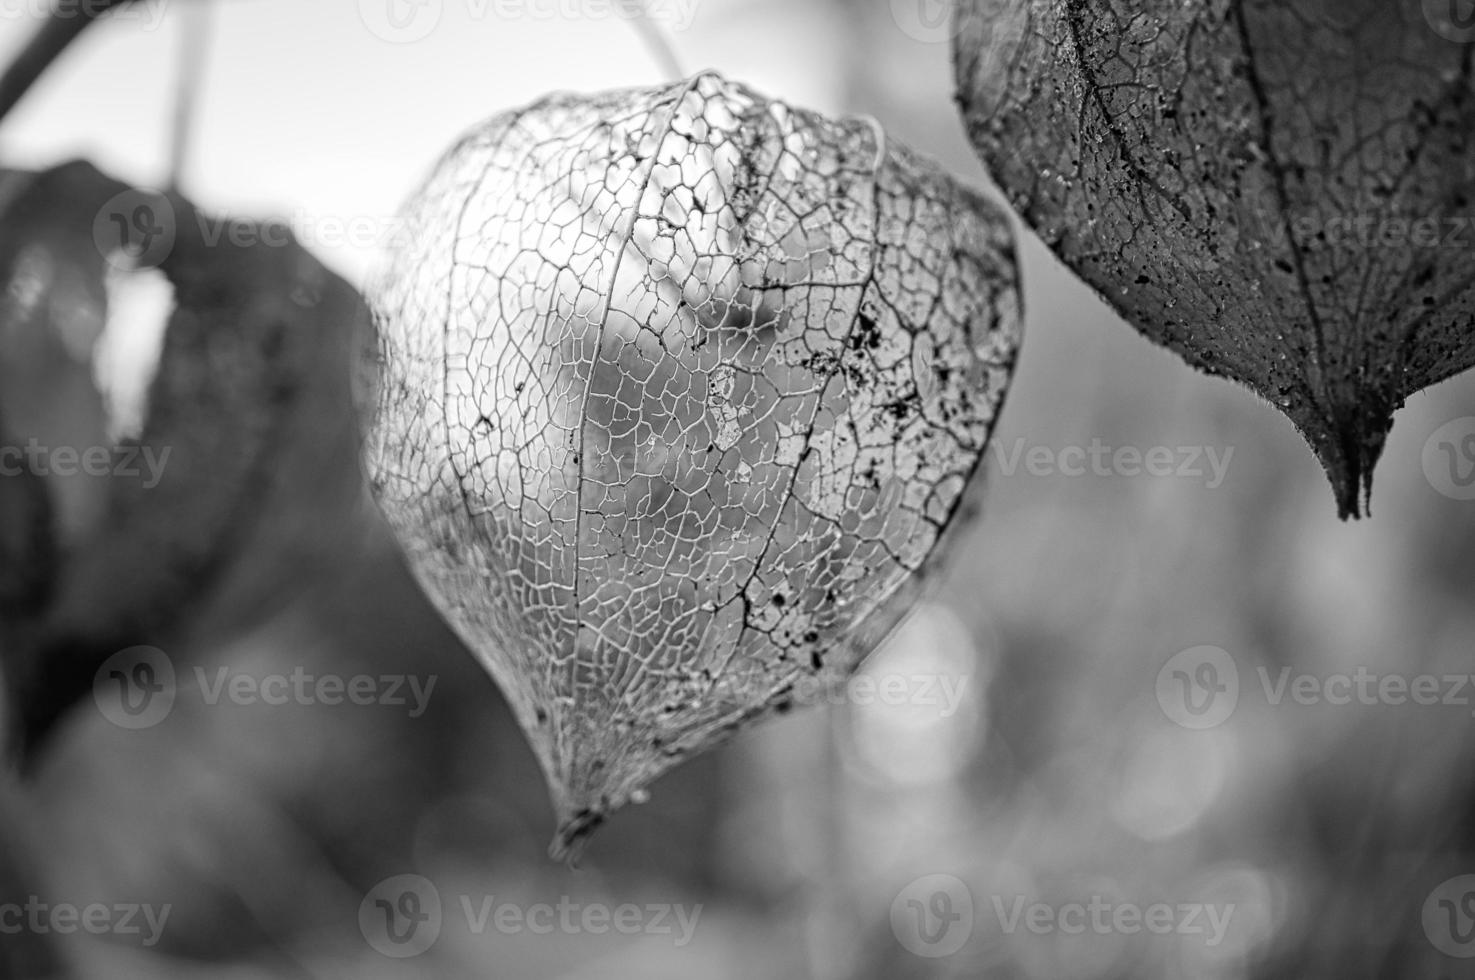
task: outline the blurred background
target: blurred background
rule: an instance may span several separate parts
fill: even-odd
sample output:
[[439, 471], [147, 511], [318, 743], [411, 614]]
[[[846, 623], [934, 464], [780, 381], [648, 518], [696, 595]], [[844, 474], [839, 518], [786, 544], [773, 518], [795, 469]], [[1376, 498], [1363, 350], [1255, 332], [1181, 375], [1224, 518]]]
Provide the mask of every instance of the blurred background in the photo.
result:
[[[70, 713], [28, 785], [7, 787], [22, 893], [53, 903], [169, 906], [158, 934], [47, 935], [72, 975], [109, 978], [428, 977], [591, 978], [1257, 978], [1474, 977], [1469, 891], [1451, 880], [1475, 871], [1475, 693], [1443, 678], [1475, 671], [1475, 502], [1426, 467], [1426, 445], [1446, 423], [1475, 414], [1475, 378], [1461, 377], [1413, 397], [1400, 413], [1375, 479], [1370, 520], [1341, 524], [1320, 467], [1286, 420], [1247, 391], [1197, 374], [1138, 336], [1025, 234], [1026, 346], [988, 462], [989, 502], [933, 596], [866, 665], [873, 678], [904, 678], [901, 698], [847, 697], [770, 722], [679, 768], [597, 833], [576, 870], [544, 856], [553, 825], [540, 772], [498, 691], [420, 597], [381, 526], [368, 516], [291, 575], [249, 585], [274, 599], [235, 616], [227, 585], [167, 652], [177, 670], [434, 677], [427, 708], [212, 703], [185, 684], [168, 719], [136, 732], [113, 725], [90, 699]], [[549, 92], [660, 83], [664, 73], [629, 22], [599, 3], [370, 0], [243, 0], [213, 5], [199, 123], [183, 189], [207, 210], [286, 219], [318, 258], [362, 285], [400, 204], [456, 135], [481, 119]], [[866, 113], [970, 182], [988, 186], [952, 106], [946, 3], [935, 0], [671, 0], [653, 7], [686, 71], [711, 66], [766, 93], [833, 114]], [[166, 178], [168, 103], [190, 4], [154, 2], [87, 35], [0, 130], [4, 165], [35, 168], [83, 155], [121, 179], [154, 186]], [[442, 904], [439, 938], [419, 956], [386, 957], [359, 919], [381, 881], [404, 873], [432, 882]], [[513, 906], [666, 907], [665, 933], [646, 914], [641, 930], [476, 926], [486, 901]], [[1334, 702], [1330, 678], [1435, 676], [1443, 704]], [[1171, 474], [1120, 464], [1072, 475], [1091, 447], [1172, 451]], [[28, 36], [36, 3], [0, 6], [0, 58]], [[1169, 929], [1130, 928], [1131, 914], [1164, 906]]]

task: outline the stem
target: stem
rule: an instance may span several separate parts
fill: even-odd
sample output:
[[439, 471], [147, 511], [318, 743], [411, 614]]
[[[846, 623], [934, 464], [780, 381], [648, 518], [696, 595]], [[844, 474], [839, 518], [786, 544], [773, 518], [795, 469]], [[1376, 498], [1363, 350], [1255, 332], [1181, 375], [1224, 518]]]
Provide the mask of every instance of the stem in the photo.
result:
[[631, 22], [653, 58], [667, 77], [667, 81], [674, 83], [684, 80], [686, 76], [669, 38], [666, 33], [651, 14], [648, 3], [640, 3], [639, 13]]
[[74, 9], [66, 13], [54, 8], [26, 46], [13, 60], [0, 77], [0, 122], [30, 89], [35, 82], [70, 45], [100, 14], [130, 0], [98, 0], [94, 3], [74, 5]]
[[181, 52], [175, 84], [169, 167], [169, 190], [179, 194], [183, 174], [187, 166], [189, 149], [192, 143], [197, 115], [196, 108], [205, 68], [207, 47], [210, 36], [210, 0], [199, 0], [185, 10], [180, 34]]

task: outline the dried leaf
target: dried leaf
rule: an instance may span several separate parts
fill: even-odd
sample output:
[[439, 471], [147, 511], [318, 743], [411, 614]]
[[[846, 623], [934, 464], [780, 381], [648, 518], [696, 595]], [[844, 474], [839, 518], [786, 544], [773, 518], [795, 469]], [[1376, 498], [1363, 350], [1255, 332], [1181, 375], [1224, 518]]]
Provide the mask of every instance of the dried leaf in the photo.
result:
[[907, 609], [945, 534], [973, 509], [970, 487], [1010, 376], [1021, 328], [1009, 224], [994, 207], [861, 121], [831, 122], [707, 74], [671, 88], [559, 97], [493, 119], [455, 146], [408, 208], [403, 245], [373, 302], [382, 336], [382, 397], [369, 457], [374, 488], [425, 589], [504, 688], [550, 779], [560, 823], [558, 854], [663, 771], [753, 719], [803, 699], [805, 684], [838, 685]]
[[963, 0], [955, 49], [957, 92], [972, 142], [1020, 213], [1050, 247], [1140, 331], [1200, 369], [1244, 382], [1291, 417], [1319, 456], [1332, 482], [1342, 516], [1356, 516], [1395, 411], [1409, 394], [1475, 364], [1469, 253], [1475, 242], [1472, 53], [1433, 12], [1441, 4], [1402, 0]]
[[[72, 701], [90, 691], [94, 671], [112, 652], [141, 643], [159, 643], [202, 627], [222, 633], [290, 597], [291, 573], [346, 535], [361, 492], [357, 427], [350, 396], [350, 352], [356, 330], [365, 337], [368, 313], [357, 293], [277, 228], [236, 220], [230, 231], [177, 196], [139, 192], [81, 162], [32, 175], [7, 174], [0, 185], [0, 453], [8, 474], [32, 445], [43, 465], [28, 462], [0, 480], [0, 638], [23, 749], [30, 751]], [[172, 291], [158, 363], [139, 416], [120, 434], [95, 362], [104, 328], [113, 329], [109, 282], [162, 273]], [[72, 458], [102, 452], [90, 469]]]

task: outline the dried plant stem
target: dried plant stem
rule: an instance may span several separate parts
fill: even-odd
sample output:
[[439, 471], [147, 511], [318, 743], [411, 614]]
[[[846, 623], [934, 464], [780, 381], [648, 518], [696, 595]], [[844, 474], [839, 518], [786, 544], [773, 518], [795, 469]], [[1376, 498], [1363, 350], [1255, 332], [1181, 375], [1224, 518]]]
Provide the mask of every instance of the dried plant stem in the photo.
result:
[[129, 0], [99, 0], [94, 3], [77, 5], [65, 14], [55, 7], [30, 41], [6, 68], [0, 79], [0, 120], [4, 119], [38, 79], [88, 26], [104, 12]]
[[669, 37], [652, 15], [647, 4], [641, 3], [639, 15], [632, 19], [632, 24], [652, 56], [665, 75], [665, 80], [672, 83], [682, 81], [686, 76]]
[[180, 59], [175, 84], [169, 163], [169, 185], [171, 190], [177, 193], [181, 192], [181, 183], [188, 161], [189, 148], [192, 144], [197, 116], [197, 103], [205, 72], [206, 56], [210, 34], [211, 0], [199, 0], [185, 10], [180, 33]]

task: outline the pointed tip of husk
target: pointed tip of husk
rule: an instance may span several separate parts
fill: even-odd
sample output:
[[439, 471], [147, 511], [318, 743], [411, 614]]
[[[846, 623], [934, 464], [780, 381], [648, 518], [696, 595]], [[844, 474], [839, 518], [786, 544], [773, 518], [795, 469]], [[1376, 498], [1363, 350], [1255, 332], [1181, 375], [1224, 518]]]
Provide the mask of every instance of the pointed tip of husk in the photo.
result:
[[1333, 490], [1339, 518], [1344, 521], [1354, 520], [1369, 516], [1373, 473], [1384, 447], [1392, 419], [1389, 413], [1372, 410], [1365, 406], [1352, 406], [1336, 413], [1338, 417], [1324, 425], [1322, 438], [1311, 440], [1312, 447], [1322, 464]]

